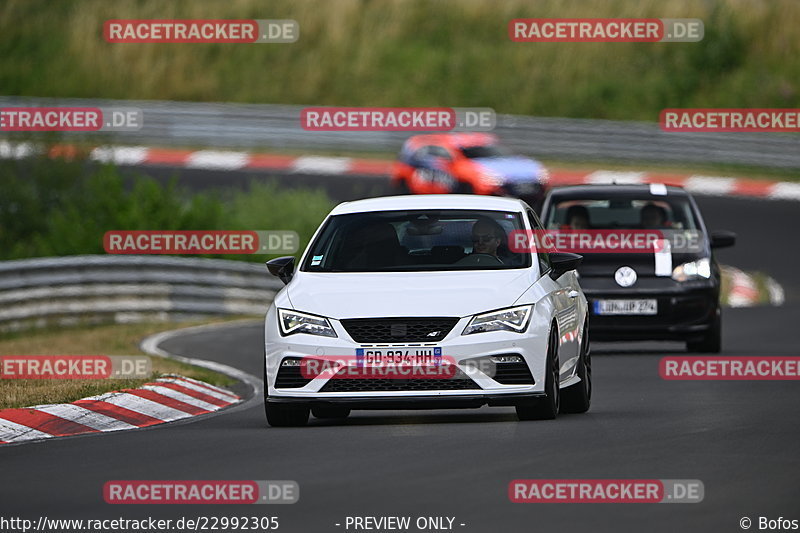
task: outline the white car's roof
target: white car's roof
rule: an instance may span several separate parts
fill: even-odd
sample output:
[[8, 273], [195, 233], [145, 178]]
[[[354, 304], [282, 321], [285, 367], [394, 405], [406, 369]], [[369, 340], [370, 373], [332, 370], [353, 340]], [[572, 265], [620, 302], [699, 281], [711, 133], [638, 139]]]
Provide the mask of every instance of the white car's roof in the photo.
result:
[[462, 209], [519, 212], [523, 211], [525, 205], [521, 200], [505, 197], [477, 195], [439, 194], [435, 195], [409, 195], [373, 198], [342, 203], [335, 207], [330, 214], [335, 215], [380, 211], [427, 209]]

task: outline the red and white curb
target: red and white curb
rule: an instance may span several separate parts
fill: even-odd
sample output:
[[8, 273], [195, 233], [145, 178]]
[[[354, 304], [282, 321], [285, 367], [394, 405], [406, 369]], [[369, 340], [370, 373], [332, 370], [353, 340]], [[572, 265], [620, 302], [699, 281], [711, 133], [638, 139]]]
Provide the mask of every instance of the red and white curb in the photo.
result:
[[166, 376], [137, 388], [111, 392], [65, 404], [40, 405], [32, 407], [0, 410], [0, 443], [14, 443], [58, 437], [141, 428], [214, 412], [242, 401], [239, 396], [226, 390], [201, 381], [179, 376]]
[[[389, 160], [318, 156], [294, 156], [238, 151], [204, 150], [192, 150], [138, 146], [106, 146], [93, 148], [87, 152], [91, 160], [132, 166], [141, 165], [154, 165], [211, 170], [273, 170], [294, 173], [307, 173], [329, 175], [352, 175], [382, 177], [390, 175], [394, 162]], [[682, 186], [694, 194], [702, 195], [750, 197], [779, 200], [800, 200], [800, 183], [702, 175], [606, 170], [580, 171], [555, 168], [551, 170], [550, 185], [621, 183], [629, 184], [650, 183], [660, 183]], [[20, 159], [39, 153], [34, 143], [0, 141], [0, 158]], [[80, 149], [71, 145], [55, 145], [48, 152], [51, 157], [68, 157], [77, 153]]]
[[[731, 287], [727, 297], [727, 306], [732, 307], [751, 307], [764, 303], [756, 282], [754, 277], [747, 273], [734, 267], [728, 266], [721, 267], [723, 274], [730, 279]], [[769, 304], [775, 306], [779, 306], [783, 304], [785, 300], [785, 295], [782, 287], [773, 278], [767, 278], [766, 284], [768, 293], [767, 295]]]

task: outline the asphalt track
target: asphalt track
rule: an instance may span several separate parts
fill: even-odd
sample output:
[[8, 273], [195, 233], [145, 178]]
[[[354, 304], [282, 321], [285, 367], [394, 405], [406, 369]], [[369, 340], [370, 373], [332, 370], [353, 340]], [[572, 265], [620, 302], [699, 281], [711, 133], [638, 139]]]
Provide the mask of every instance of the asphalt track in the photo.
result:
[[[800, 445], [800, 384], [796, 382], [680, 382], [660, 380], [657, 367], [660, 356], [684, 354], [682, 345], [672, 343], [594, 344], [594, 402], [589, 414], [560, 416], [556, 421], [518, 423], [511, 409], [485, 407], [479, 410], [356, 412], [342, 425], [314, 420], [305, 428], [268, 429], [261, 404], [183, 423], [135, 431], [62, 439], [0, 448], [0, 516], [75, 518], [238, 516], [279, 516], [280, 531], [343, 532], [345, 516], [453, 516], [456, 531], [484, 532], [579, 531], [740, 531], [739, 518], [750, 517], [758, 529], [758, 517], [800, 519]], [[784, 286], [787, 301], [783, 307], [730, 309], [724, 312], [724, 355], [797, 356], [800, 309], [800, 255], [795, 229], [800, 219], [800, 205], [794, 202], [698, 197], [709, 228], [737, 231], [739, 245], [719, 252], [721, 263], [767, 272]], [[116, 506], [103, 503], [102, 486], [106, 481], [129, 479], [241, 479], [296, 480], [300, 486], [300, 501], [292, 506]], [[705, 500], [696, 504], [510, 504], [507, 494], [509, 481], [521, 478], [699, 479], [705, 484]], [[180, 355], [219, 361], [257, 376], [261, 375], [261, 326], [241, 324], [212, 332], [175, 337], [161, 347]]]

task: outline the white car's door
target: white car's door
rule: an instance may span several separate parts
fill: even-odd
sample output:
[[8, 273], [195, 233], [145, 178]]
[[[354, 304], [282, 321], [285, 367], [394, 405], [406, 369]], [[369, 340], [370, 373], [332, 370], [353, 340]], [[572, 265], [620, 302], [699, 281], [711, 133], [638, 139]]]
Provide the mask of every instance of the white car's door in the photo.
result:
[[[559, 360], [561, 367], [561, 378], [565, 379], [573, 374], [580, 348], [580, 332], [582, 325], [583, 312], [584, 312], [581, 292], [575, 271], [566, 272], [554, 281], [547, 272], [551, 269], [549, 255], [545, 252], [535, 253], [534, 259], [539, 261], [542, 278], [539, 284], [550, 294], [555, 310], [555, 315], [559, 330]], [[533, 230], [540, 230], [543, 228], [532, 210], [527, 210], [528, 222]]]

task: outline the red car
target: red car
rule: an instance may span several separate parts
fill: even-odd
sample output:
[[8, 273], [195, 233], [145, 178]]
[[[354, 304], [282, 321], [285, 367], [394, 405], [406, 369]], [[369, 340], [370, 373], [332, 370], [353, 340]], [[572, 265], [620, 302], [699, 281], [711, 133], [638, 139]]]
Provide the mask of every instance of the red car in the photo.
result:
[[500, 145], [496, 135], [485, 133], [445, 133], [413, 136], [404, 143], [393, 171], [392, 184], [401, 192], [416, 194], [430, 194], [453, 193], [510, 196], [520, 198], [538, 208], [544, 196], [549, 171], [539, 162], [527, 157], [513, 154], [506, 148]]

